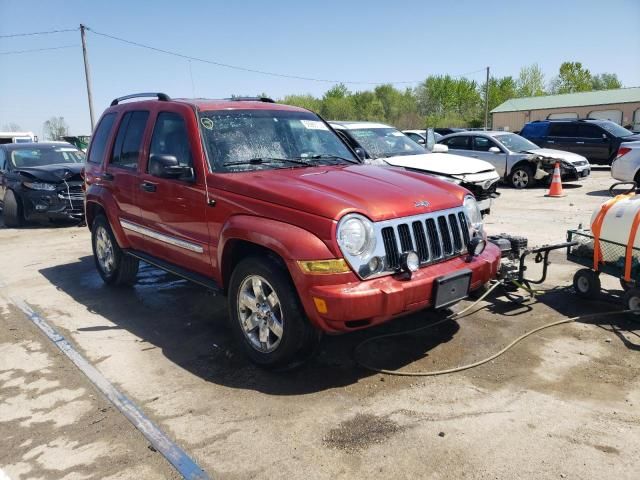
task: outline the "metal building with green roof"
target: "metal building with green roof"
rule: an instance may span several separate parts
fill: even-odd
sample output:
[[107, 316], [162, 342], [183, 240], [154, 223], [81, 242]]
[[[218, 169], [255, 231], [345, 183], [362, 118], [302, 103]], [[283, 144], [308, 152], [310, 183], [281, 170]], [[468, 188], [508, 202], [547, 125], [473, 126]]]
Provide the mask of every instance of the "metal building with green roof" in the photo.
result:
[[491, 111], [493, 129], [513, 131], [519, 131], [525, 123], [536, 120], [569, 118], [594, 118], [611, 120], [624, 126], [630, 126], [636, 130], [640, 129], [640, 87], [632, 87], [619, 89], [519, 98], [509, 99]]

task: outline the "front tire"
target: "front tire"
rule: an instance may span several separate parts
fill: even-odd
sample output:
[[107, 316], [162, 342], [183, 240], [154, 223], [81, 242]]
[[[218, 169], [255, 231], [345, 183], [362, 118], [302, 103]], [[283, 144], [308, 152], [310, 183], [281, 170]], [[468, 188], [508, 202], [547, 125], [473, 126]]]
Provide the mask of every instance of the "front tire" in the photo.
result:
[[135, 258], [122, 251], [118, 244], [108, 221], [105, 216], [100, 215], [95, 218], [92, 227], [92, 243], [94, 258], [97, 270], [105, 283], [109, 285], [132, 285], [135, 283], [139, 266], [139, 261]]
[[272, 258], [254, 256], [245, 259], [238, 263], [231, 276], [228, 296], [229, 316], [234, 334], [243, 347], [244, 351], [253, 362], [263, 367], [272, 368], [284, 366], [293, 361], [302, 349], [310, 347], [310, 339], [314, 338], [315, 331], [307, 319], [296, 291], [286, 270], [279, 262]]
[[597, 295], [598, 295], [601, 289], [601, 283], [598, 274], [592, 270], [584, 267], [576, 272], [573, 279], [573, 285], [574, 289], [579, 296], [586, 299], [592, 299]]
[[530, 188], [535, 182], [533, 169], [527, 165], [517, 165], [511, 172], [509, 176], [509, 181], [512, 187], [516, 189], [523, 189]]
[[3, 201], [3, 221], [5, 226], [9, 228], [17, 228], [23, 226], [24, 222], [24, 217], [21, 200], [12, 190], [6, 190]]

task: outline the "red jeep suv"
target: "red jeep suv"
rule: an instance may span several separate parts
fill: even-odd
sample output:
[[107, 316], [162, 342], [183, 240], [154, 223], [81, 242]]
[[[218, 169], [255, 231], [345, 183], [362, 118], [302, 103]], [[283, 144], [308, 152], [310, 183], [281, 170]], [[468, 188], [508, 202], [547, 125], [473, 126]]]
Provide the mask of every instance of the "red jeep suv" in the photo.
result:
[[[275, 103], [267, 98], [216, 100], [171, 99], [163, 93], [129, 95], [115, 100], [102, 116], [92, 138], [85, 169], [87, 223], [92, 233], [92, 244], [97, 270], [107, 284], [133, 284], [140, 260], [208, 287], [221, 289], [228, 295], [229, 315], [234, 332], [252, 361], [265, 366], [281, 365], [309, 347], [320, 332], [339, 333], [368, 327], [428, 307], [440, 308], [455, 303], [496, 276], [500, 258], [499, 249], [485, 240], [479, 208], [469, 192], [454, 184], [398, 168], [361, 165], [357, 156], [318, 115], [304, 109]], [[156, 98], [126, 102], [145, 97]]]

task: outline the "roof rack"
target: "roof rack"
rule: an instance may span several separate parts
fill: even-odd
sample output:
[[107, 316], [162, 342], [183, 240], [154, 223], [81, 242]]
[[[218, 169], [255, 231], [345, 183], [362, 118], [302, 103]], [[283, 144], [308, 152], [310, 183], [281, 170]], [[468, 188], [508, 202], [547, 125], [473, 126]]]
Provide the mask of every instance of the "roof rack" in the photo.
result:
[[227, 98], [224, 100], [235, 101], [256, 101], [268, 103], [274, 103], [276, 102], [272, 99], [268, 97], [246, 97], [240, 96], [242, 97], [235, 97]]
[[153, 97], [157, 97], [158, 100], [163, 101], [169, 101], [170, 97], [167, 94], [158, 92], [154, 93], [155, 92], [147, 92], [141, 93], [132, 94], [116, 98], [111, 102], [111, 106], [118, 105], [119, 102], [130, 99], [137, 98]]

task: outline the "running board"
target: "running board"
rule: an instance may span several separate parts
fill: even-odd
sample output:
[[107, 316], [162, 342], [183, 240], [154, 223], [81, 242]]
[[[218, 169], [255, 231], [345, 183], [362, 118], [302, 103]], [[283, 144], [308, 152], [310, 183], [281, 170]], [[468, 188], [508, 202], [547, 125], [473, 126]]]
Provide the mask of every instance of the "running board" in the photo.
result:
[[126, 249], [123, 252], [129, 255], [172, 274], [220, 293], [223, 291], [218, 284], [212, 279], [200, 274], [188, 270], [173, 264], [136, 250]]

